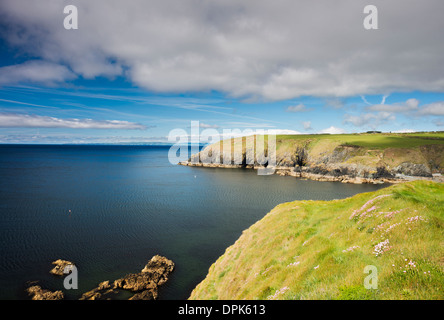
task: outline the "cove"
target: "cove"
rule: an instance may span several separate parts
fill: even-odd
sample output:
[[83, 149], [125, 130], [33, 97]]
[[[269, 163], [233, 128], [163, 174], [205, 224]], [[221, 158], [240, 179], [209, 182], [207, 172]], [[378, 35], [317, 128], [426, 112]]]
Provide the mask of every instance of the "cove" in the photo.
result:
[[78, 290], [65, 290], [65, 299], [78, 299], [82, 293], [95, 288], [99, 282], [118, 278], [125, 274], [139, 270], [155, 255], [159, 254], [173, 261], [176, 267], [168, 281], [159, 291], [159, 299], [187, 299], [194, 288], [206, 276], [208, 269], [239, 237], [243, 231], [259, 220], [278, 204], [289, 201], [306, 199], [329, 200], [349, 197], [357, 193], [378, 190], [386, 185], [354, 185], [337, 182], [321, 182], [276, 175], [258, 176], [254, 170], [190, 167], [170, 164], [168, 160], [168, 147], [163, 146], [61, 145], [0, 145], [0, 232], [1, 248], [0, 273], [1, 299], [28, 299], [23, 289], [26, 281], [39, 280], [53, 290], [63, 290], [63, 281], [50, 275], [51, 262], [59, 258], [73, 261], [78, 269]]

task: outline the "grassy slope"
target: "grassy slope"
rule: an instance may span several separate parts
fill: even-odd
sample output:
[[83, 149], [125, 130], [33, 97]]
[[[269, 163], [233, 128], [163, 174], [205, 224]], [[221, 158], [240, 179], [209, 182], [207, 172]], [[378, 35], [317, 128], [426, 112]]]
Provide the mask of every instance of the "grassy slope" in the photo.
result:
[[[298, 201], [281, 204], [244, 232], [240, 238], [210, 267], [208, 275], [192, 292], [190, 299], [444, 299], [444, 185], [432, 182], [416, 181], [396, 185], [373, 192], [360, 194], [343, 200], [323, 201]], [[364, 267], [368, 265], [375, 265], [378, 271], [378, 289], [365, 289], [363, 285], [365, 276]], [[388, 250], [376, 257], [375, 246], [388, 239]]]

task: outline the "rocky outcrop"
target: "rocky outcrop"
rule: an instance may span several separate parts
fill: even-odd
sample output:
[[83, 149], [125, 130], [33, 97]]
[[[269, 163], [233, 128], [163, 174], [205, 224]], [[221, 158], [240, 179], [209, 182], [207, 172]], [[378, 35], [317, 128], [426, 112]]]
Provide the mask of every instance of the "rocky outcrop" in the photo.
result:
[[[30, 282], [31, 286], [26, 289], [26, 292], [30, 295], [32, 300], [60, 300], [64, 299], [64, 295], [62, 291], [59, 290], [54, 292], [47, 289], [43, 289], [41, 286], [36, 284], [38, 282], [34, 281], [35, 282]], [[66, 266], [74, 266], [73, 262], [65, 260], [59, 259], [52, 262], [54, 268], [50, 270], [50, 273], [57, 276], [62, 276], [67, 275], [64, 273]]]
[[[132, 273], [111, 282], [107, 281], [100, 282], [96, 288], [83, 294], [80, 300], [95, 300], [112, 299], [114, 294], [118, 293], [119, 290], [126, 290], [136, 293], [128, 300], [155, 300], [158, 296], [158, 287], [162, 285], [167, 281], [170, 274], [174, 269], [175, 265], [172, 261], [160, 255], [156, 255], [149, 261], [139, 273]], [[60, 300], [64, 298], [63, 291], [57, 291], [53, 292], [49, 290], [44, 289], [32, 281], [26, 291], [32, 298], [32, 300]], [[65, 266], [74, 265], [71, 261], [59, 259], [51, 263], [56, 266], [49, 273], [59, 276], [64, 276]]]
[[130, 300], [155, 300], [158, 296], [158, 287], [167, 281], [170, 273], [174, 270], [174, 264], [170, 259], [157, 255], [151, 259], [139, 273], [128, 274], [122, 278], [115, 280], [111, 285], [110, 281], [105, 281], [100, 283], [97, 288], [83, 294], [80, 300], [88, 300], [107, 299], [111, 294], [116, 292], [121, 289], [137, 293], [131, 297]]
[[394, 168], [393, 167], [393, 171], [399, 174], [401, 174], [409, 176], [430, 177], [432, 177], [432, 173], [430, 169], [426, 166], [423, 164], [418, 164], [407, 162], [405, 162], [400, 165]]
[[32, 298], [32, 300], [61, 300], [65, 297], [62, 291], [55, 291], [53, 292], [49, 290], [45, 289], [38, 285], [34, 285], [26, 289], [26, 291]]
[[74, 263], [71, 262], [66, 260], [59, 259], [51, 263], [56, 266], [54, 268], [50, 270], [50, 273], [54, 275], [61, 276], [65, 275], [64, 273], [65, 267], [72, 265], [74, 266]]
[[96, 300], [103, 299], [103, 297], [106, 297], [113, 293], [116, 293], [114, 288], [110, 285], [109, 281], [103, 281], [94, 289], [83, 294], [80, 300]]

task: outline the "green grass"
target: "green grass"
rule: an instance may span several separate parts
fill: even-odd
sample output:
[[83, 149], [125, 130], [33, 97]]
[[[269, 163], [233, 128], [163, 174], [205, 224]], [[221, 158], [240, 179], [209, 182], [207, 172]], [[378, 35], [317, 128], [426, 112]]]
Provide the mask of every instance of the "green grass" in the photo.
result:
[[[242, 236], [212, 265], [206, 278], [193, 290], [190, 299], [402, 299], [444, 299], [444, 185], [427, 181], [416, 181], [396, 185], [373, 192], [360, 194], [343, 200], [323, 201], [298, 201], [281, 204], [275, 208], [262, 219], [243, 232]], [[378, 274], [378, 289], [368, 289], [364, 288], [364, 268], [369, 265], [376, 266]], [[375, 247], [387, 242], [386, 250], [376, 256]]]
[[[334, 141], [340, 144], [368, 148], [380, 149], [391, 148], [412, 148], [424, 145], [435, 144], [444, 144], [444, 132], [434, 132], [430, 133], [405, 133], [401, 134], [393, 133], [369, 134], [364, 133], [360, 134], [321, 134], [299, 135], [276, 135], [276, 140], [278, 148], [283, 145], [306, 144], [312, 144], [323, 140]], [[265, 141], [267, 141], [267, 136], [265, 136]], [[237, 137], [236, 141], [240, 139]]]
[[412, 148], [424, 145], [435, 144], [444, 144], [444, 132], [438, 132], [434, 133], [418, 133], [398, 134], [392, 133], [370, 134], [340, 134], [330, 135], [326, 134], [314, 135], [279, 135], [275, 137], [277, 141], [285, 142], [306, 140], [317, 141], [326, 139], [329, 140], [337, 141], [345, 145], [357, 146], [367, 148], [383, 149], [388, 148]]

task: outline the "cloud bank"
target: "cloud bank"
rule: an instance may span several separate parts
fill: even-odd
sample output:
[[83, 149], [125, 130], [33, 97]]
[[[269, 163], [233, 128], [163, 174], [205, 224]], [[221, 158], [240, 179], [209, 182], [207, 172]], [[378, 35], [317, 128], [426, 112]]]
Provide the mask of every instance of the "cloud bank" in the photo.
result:
[[0, 113], [0, 127], [7, 128], [15, 127], [26, 128], [61, 128], [84, 129], [121, 129], [132, 130], [137, 129], [142, 130], [148, 128], [144, 125], [127, 121], [115, 120], [103, 120], [81, 119], [62, 119], [54, 117], [35, 115], [8, 113]]
[[[326, 0], [313, 2], [288, 0], [220, 1], [182, 0], [149, 1], [85, 0], [74, 1], [79, 13], [79, 30], [67, 30], [63, 29], [63, 7], [73, 2], [45, 0], [2, 0], [0, 4], [0, 34], [10, 46], [26, 57], [33, 57], [34, 61], [0, 67], [0, 85], [25, 82], [57, 83], [78, 78], [112, 77], [123, 76], [137, 86], [156, 92], [175, 92], [215, 90], [240, 98], [271, 100], [280, 100], [303, 96], [341, 97], [415, 90], [443, 92], [444, 86], [444, 43], [440, 30], [444, 30], [444, 2], [440, 0], [415, 1], [411, 0], [373, 1], [380, 13], [378, 30], [364, 30], [362, 23], [364, 18], [363, 9], [368, 1]], [[441, 113], [430, 107], [430, 113]]]

